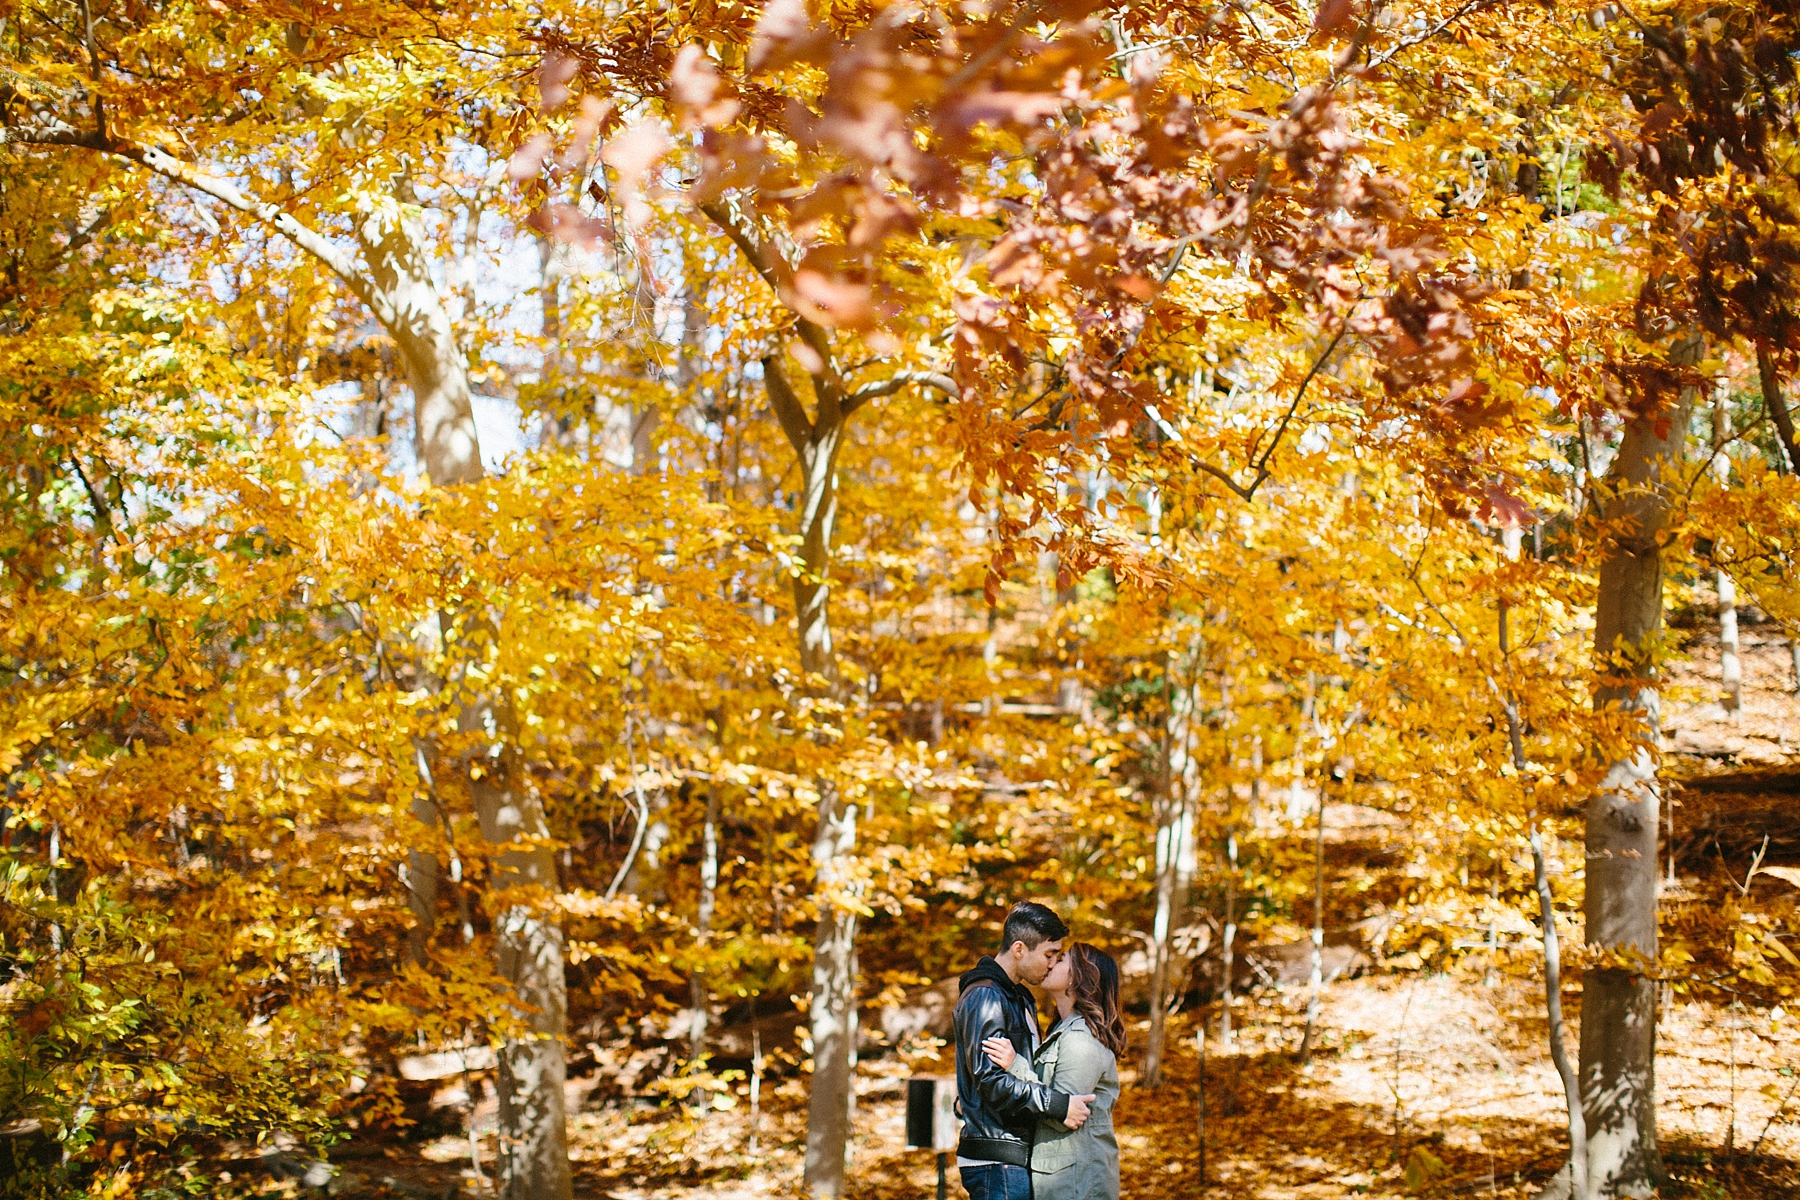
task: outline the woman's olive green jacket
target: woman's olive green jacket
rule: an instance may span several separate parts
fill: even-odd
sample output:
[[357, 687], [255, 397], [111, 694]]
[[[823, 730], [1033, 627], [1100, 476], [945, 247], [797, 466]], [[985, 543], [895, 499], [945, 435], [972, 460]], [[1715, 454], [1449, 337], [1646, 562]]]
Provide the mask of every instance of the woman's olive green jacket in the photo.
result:
[[1088, 1121], [1075, 1131], [1058, 1121], [1043, 1119], [1037, 1126], [1031, 1157], [1033, 1200], [1119, 1200], [1119, 1152], [1111, 1118], [1120, 1091], [1115, 1055], [1092, 1035], [1084, 1018], [1074, 1013], [1056, 1025], [1037, 1051], [1034, 1068], [1021, 1057], [1015, 1058], [1010, 1070], [1021, 1078], [1031, 1078], [1070, 1095], [1095, 1094]]

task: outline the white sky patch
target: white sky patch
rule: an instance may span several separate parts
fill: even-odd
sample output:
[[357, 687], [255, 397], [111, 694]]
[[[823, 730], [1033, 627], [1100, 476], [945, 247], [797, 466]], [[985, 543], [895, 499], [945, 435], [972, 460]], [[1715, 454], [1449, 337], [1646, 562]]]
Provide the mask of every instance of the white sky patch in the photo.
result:
[[[503, 398], [477, 394], [472, 397], [472, 409], [484, 467], [491, 473], [503, 473], [510, 458], [524, 453], [529, 445], [538, 442], [535, 429], [528, 438], [521, 410], [513, 401]], [[540, 423], [534, 416], [532, 425]]]

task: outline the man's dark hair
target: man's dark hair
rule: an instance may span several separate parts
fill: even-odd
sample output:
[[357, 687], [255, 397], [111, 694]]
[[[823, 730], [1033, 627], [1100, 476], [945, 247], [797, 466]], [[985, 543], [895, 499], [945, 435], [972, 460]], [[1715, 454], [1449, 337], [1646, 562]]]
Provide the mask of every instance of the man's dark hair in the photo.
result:
[[1023, 942], [1028, 950], [1034, 949], [1046, 941], [1064, 939], [1070, 931], [1053, 910], [1041, 903], [1026, 901], [1015, 905], [1009, 913], [1003, 926], [1001, 948], [1003, 952], [1010, 949], [1015, 942]]

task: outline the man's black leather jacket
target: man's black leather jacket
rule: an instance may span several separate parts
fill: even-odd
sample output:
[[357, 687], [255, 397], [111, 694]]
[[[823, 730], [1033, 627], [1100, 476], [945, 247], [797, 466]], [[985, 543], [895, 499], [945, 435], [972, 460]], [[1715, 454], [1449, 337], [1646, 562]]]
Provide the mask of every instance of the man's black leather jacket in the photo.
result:
[[1008, 1037], [1017, 1052], [1029, 1059], [1038, 1043], [1036, 1005], [1029, 991], [1011, 980], [992, 957], [983, 957], [978, 965], [960, 978], [961, 992], [954, 1013], [958, 1102], [964, 1124], [958, 1146], [959, 1157], [1028, 1166], [1035, 1127], [1040, 1118], [1065, 1119], [1071, 1097], [1044, 1085], [1023, 1081], [996, 1066], [981, 1049], [982, 1040], [995, 1036]]

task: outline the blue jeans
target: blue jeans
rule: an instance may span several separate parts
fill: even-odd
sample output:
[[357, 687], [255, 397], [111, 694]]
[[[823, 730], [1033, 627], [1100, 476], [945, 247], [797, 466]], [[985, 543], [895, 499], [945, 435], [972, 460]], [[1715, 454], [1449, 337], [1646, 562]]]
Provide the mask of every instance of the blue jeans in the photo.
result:
[[960, 1168], [961, 1180], [971, 1200], [1031, 1200], [1031, 1176], [1028, 1168], [1007, 1164], [994, 1164], [978, 1167]]

